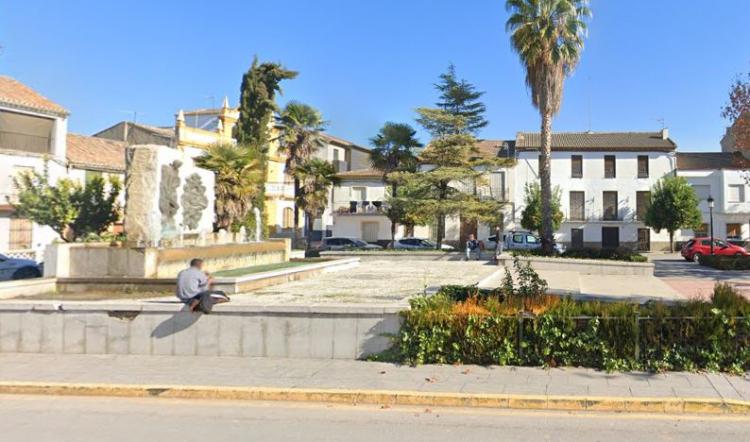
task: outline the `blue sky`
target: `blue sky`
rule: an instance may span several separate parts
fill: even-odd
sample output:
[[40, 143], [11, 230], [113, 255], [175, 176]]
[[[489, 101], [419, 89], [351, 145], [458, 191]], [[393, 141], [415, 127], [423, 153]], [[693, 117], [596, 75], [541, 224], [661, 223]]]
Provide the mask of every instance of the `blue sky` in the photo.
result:
[[[285, 83], [282, 103], [292, 98], [317, 106], [330, 123], [328, 132], [365, 145], [385, 121], [414, 122], [414, 108], [431, 105], [437, 98], [432, 85], [451, 61], [461, 75], [484, 91], [490, 125], [480, 135], [485, 138], [512, 138], [517, 131], [538, 130], [539, 117], [530, 102], [518, 56], [511, 52], [504, 24], [507, 17], [502, 0], [382, 0], [375, 2], [351, 0], [222, 1], [95, 1], [69, 0], [64, 2], [0, 0], [0, 72], [22, 81], [71, 110], [70, 131], [89, 134], [132, 116], [128, 111], [138, 111], [140, 122], [170, 126], [177, 110], [212, 106], [226, 95], [236, 104], [241, 77], [256, 53], [262, 60], [279, 61], [301, 73], [298, 79]], [[581, 65], [567, 82], [562, 110], [553, 125], [556, 131], [601, 131], [660, 130], [662, 118], [682, 151], [717, 150], [726, 124], [719, 115], [730, 84], [738, 73], [750, 71], [750, 40], [746, 31], [750, 10], [747, 0], [724, 0], [708, 3], [696, 0], [592, 0], [594, 15]]]

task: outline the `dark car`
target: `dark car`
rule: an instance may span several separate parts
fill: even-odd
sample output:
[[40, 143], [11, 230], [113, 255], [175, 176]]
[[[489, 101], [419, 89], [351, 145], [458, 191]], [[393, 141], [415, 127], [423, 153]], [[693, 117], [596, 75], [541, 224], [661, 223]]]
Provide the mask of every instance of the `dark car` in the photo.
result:
[[[700, 256], [711, 255], [711, 239], [707, 237], [701, 237], [692, 239], [685, 243], [681, 249], [681, 255], [685, 260], [698, 262]], [[714, 244], [713, 251], [714, 255], [733, 256], [750, 256], [750, 253], [744, 248], [718, 239], [714, 239]]]

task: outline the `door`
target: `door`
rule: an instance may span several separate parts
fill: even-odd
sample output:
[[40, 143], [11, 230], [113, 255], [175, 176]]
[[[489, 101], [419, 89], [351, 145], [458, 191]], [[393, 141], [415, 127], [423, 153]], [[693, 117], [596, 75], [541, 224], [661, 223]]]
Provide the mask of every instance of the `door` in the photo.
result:
[[644, 228], [638, 228], [638, 241], [637, 245], [638, 251], [650, 251], [650, 229]]
[[466, 220], [462, 219], [461, 222], [460, 229], [459, 244], [462, 248], [466, 243], [468, 241], [469, 235], [474, 235], [475, 239], [477, 238], [477, 220]]
[[379, 226], [379, 222], [363, 222], [361, 227], [362, 233], [362, 238], [365, 242], [372, 243], [376, 243], [378, 240]]
[[9, 250], [24, 250], [32, 248], [32, 223], [30, 220], [22, 218], [10, 218], [9, 241]]
[[571, 248], [576, 249], [582, 249], [584, 246], [583, 229], [577, 228], [573, 228], [575, 229], [571, 229]]
[[602, 248], [609, 249], [614, 249], [619, 247], [619, 227], [602, 227]]

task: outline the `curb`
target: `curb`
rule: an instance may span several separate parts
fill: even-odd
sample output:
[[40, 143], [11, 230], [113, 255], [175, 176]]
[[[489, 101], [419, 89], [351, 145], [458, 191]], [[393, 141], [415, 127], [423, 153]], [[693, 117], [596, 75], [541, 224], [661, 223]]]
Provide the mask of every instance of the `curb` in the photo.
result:
[[750, 414], [750, 401], [700, 398], [577, 397], [572, 396], [481, 394], [378, 390], [355, 390], [284, 388], [158, 385], [17, 382], [0, 382], [0, 394], [133, 397], [156, 397], [160, 398], [308, 402], [319, 402], [345, 404], [396, 405], [503, 409], [620, 412], [691, 414], [732, 414], [745, 415]]

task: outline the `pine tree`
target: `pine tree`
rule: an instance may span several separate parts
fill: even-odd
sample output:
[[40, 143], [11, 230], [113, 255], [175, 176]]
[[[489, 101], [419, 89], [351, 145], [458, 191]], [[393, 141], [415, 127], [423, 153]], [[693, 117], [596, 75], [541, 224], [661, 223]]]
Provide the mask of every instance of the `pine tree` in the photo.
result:
[[[276, 93], [281, 93], [280, 81], [297, 78], [297, 72], [288, 70], [278, 63], [259, 63], [256, 55], [250, 68], [243, 76], [241, 87], [239, 105], [239, 118], [235, 127], [235, 137], [238, 143], [251, 150], [253, 158], [259, 159], [262, 176], [265, 177], [267, 172], [267, 158], [269, 137], [269, 126], [274, 115], [279, 110], [275, 100]], [[265, 196], [264, 189], [261, 188], [252, 201], [253, 206], [259, 208], [263, 214]]]
[[476, 90], [475, 86], [463, 79], [458, 79], [455, 70], [455, 66], [451, 64], [446, 72], [440, 76], [440, 82], [435, 85], [440, 94], [439, 100], [436, 104], [438, 108], [443, 110], [452, 115], [457, 115], [463, 117], [465, 122], [462, 130], [477, 135], [480, 129], [486, 127], [489, 123], [484, 116], [487, 107], [479, 100], [485, 93]]

